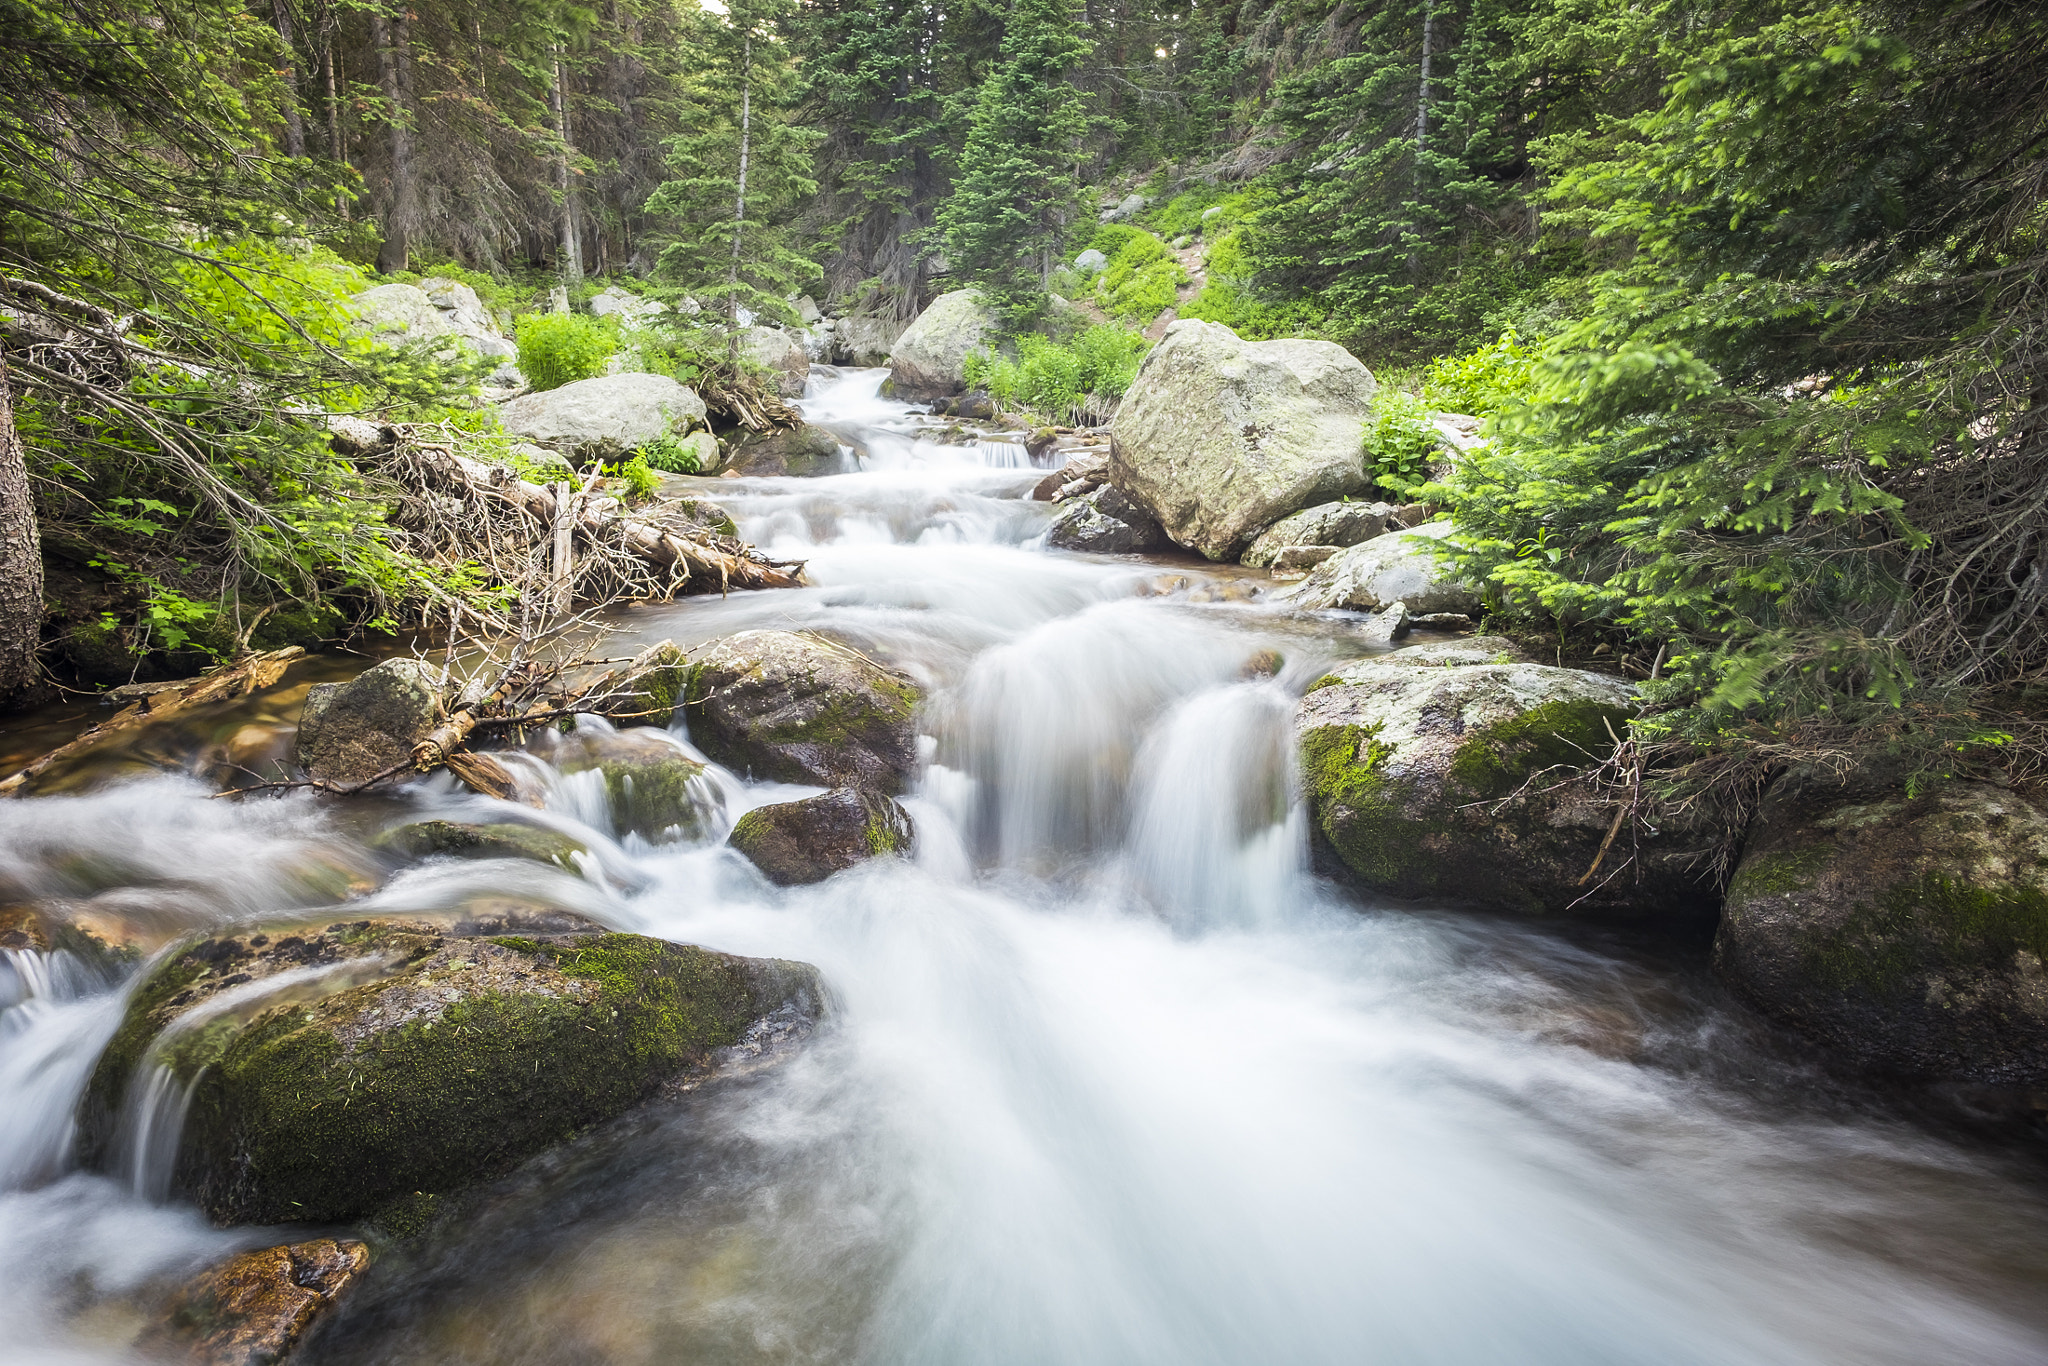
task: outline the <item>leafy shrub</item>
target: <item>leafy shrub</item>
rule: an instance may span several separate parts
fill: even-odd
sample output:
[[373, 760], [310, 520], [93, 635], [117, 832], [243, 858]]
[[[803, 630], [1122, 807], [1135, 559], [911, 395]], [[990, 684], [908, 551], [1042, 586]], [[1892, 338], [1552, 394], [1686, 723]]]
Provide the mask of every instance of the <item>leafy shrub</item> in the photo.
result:
[[1464, 355], [1441, 357], [1427, 367], [1425, 394], [1442, 409], [1485, 417], [1527, 401], [1535, 394], [1537, 352], [1524, 346], [1511, 328], [1493, 342]]
[[516, 327], [519, 366], [535, 390], [547, 390], [604, 373], [606, 363], [618, 348], [618, 329], [612, 319], [570, 314], [542, 313], [519, 318]]
[[641, 501], [653, 496], [660, 489], [660, 478], [650, 466], [642, 454], [635, 454], [631, 459], [605, 467], [605, 476], [621, 479], [627, 484], [627, 501]]
[[1144, 230], [1126, 223], [1103, 223], [1097, 227], [1085, 245], [1076, 249], [1076, 255], [1081, 250], [1091, 249], [1101, 252], [1105, 257], [1112, 258], [1130, 241], [1136, 238], [1149, 236]]
[[639, 447], [639, 458], [654, 469], [675, 474], [696, 474], [700, 472], [700, 464], [695, 448], [673, 433], [665, 433]]
[[1374, 401], [1374, 417], [1363, 435], [1367, 469], [1381, 490], [1394, 498], [1404, 498], [1428, 481], [1428, 467], [1440, 452], [1438, 437], [1424, 400], [1388, 384], [1380, 389]]
[[1117, 251], [1096, 284], [1096, 297], [1104, 309], [1115, 316], [1143, 323], [1151, 320], [1176, 302], [1178, 287], [1189, 279], [1165, 243], [1148, 233], [1136, 232]]
[[1098, 324], [1085, 330], [1070, 343], [1062, 344], [1032, 333], [1017, 339], [1017, 359], [976, 352], [966, 357], [966, 378], [970, 387], [985, 389], [998, 406], [1006, 410], [1027, 412], [1050, 422], [1077, 423], [1103, 414], [1128, 388], [1149, 345], [1140, 335], [1109, 324]]
[[[1150, 227], [1160, 236], [1168, 239], [1185, 234], [1219, 235], [1232, 227], [1248, 209], [1251, 197], [1243, 192], [1232, 193], [1219, 186], [1203, 185], [1183, 192], [1146, 217]], [[1219, 208], [1220, 212], [1204, 216], [1210, 208]]]

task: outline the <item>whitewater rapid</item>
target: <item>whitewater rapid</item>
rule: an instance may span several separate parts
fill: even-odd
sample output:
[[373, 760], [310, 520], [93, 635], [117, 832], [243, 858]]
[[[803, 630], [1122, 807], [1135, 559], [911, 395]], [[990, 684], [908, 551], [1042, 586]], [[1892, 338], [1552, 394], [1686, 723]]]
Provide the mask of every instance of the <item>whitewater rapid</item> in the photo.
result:
[[[1252, 1364], [2041, 1363], [2048, 1350], [2048, 1208], [2038, 1153], [1900, 1116], [1882, 1094], [1825, 1078], [1713, 989], [1694, 945], [1641, 944], [1493, 918], [1367, 904], [1313, 876], [1289, 744], [1295, 698], [1332, 663], [1368, 649], [1344, 619], [1300, 620], [1248, 601], [1234, 570], [1048, 553], [1037, 543], [1051, 512], [1024, 496], [1040, 475], [1014, 442], [939, 440], [912, 409], [877, 398], [873, 371], [831, 377], [804, 406], [851, 439], [858, 471], [822, 479], [698, 480], [770, 552], [808, 559], [812, 588], [633, 608], [614, 619], [622, 647], [669, 637], [687, 646], [744, 628], [825, 629], [914, 674], [930, 693], [914, 859], [875, 861], [812, 888], [775, 889], [720, 843], [658, 846], [618, 832], [589, 784], [555, 783], [544, 814], [597, 851], [582, 877], [513, 860], [385, 867], [366, 844], [381, 821], [521, 814], [433, 779], [372, 814], [299, 794], [227, 805], [193, 778], [157, 777], [0, 807], [0, 878], [15, 894], [207, 926], [289, 915], [431, 914], [495, 899], [564, 906], [623, 929], [818, 965], [834, 994], [832, 1024], [782, 1067], [630, 1115], [498, 1182], [463, 1225], [379, 1262], [297, 1359], [307, 1363], [872, 1363], [876, 1366], [1241, 1366]], [[143, 1291], [237, 1247], [283, 1242], [304, 1230], [212, 1230], [191, 1210], [151, 1198], [133, 1173], [83, 1174], [70, 1162], [70, 1109], [121, 1009], [121, 989], [65, 957], [12, 953], [0, 977], [0, 1361], [119, 1361]], [[811, 791], [714, 769], [718, 834], [747, 808]], [[1276, 677], [1246, 666], [1270, 650], [1285, 660]]]

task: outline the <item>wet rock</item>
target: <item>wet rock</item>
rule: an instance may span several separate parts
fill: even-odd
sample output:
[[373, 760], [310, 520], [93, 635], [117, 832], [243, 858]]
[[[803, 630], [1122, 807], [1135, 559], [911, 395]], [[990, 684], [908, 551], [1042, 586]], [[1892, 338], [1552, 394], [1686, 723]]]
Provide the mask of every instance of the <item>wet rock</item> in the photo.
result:
[[150, 934], [147, 928], [85, 906], [9, 905], [0, 907], [0, 950], [26, 950], [41, 953], [68, 953], [110, 982], [124, 975], [166, 936]]
[[1273, 599], [1301, 609], [1344, 609], [1378, 611], [1396, 601], [1404, 602], [1413, 614], [1451, 612], [1470, 615], [1483, 609], [1478, 589], [1456, 576], [1437, 556], [1431, 543], [1451, 535], [1453, 525], [1445, 520], [1395, 535], [1383, 536], [1346, 549], [1324, 561], [1301, 582], [1274, 593]]
[[298, 764], [316, 779], [343, 784], [357, 784], [408, 760], [411, 750], [447, 717], [439, 669], [419, 659], [399, 658], [382, 662], [348, 682], [315, 685], [309, 692], [300, 719], [296, 750]]
[[1795, 769], [1773, 785], [1752, 823], [1727, 895], [1713, 955], [1718, 974], [1759, 1009], [1860, 1065], [1916, 1076], [2039, 1085], [2048, 1074], [2048, 812], [2000, 787], [1973, 781], [1947, 781], [1911, 797], [1892, 784], [1868, 778], [1844, 782]]
[[1108, 464], [1106, 456], [1070, 460], [1064, 465], [1051, 471], [1034, 486], [1031, 497], [1037, 501], [1064, 502], [1091, 492], [1105, 483], [1108, 477]]
[[1301, 508], [1369, 491], [1360, 448], [1377, 385], [1368, 369], [1334, 343], [1293, 339], [1247, 343], [1225, 326], [1184, 319], [1167, 328], [1163, 341], [1147, 355], [1114, 420], [1110, 481], [1151, 512], [1173, 540], [1214, 560], [1232, 559], [1271, 524]]
[[891, 374], [889, 393], [907, 402], [926, 402], [962, 392], [965, 388], [965, 358], [998, 331], [998, 319], [972, 289], [954, 291], [937, 297], [895, 341], [886, 358]]
[[742, 475], [754, 477], [791, 476], [804, 477], [842, 473], [846, 470], [839, 439], [823, 427], [805, 422], [794, 428], [778, 428], [765, 433], [749, 433], [732, 448], [729, 469]]
[[1412, 667], [1424, 659], [1398, 651], [1378, 659], [1355, 662], [1318, 682], [1300, 703], [1295, 725], [1305, 789], [1324, 861], [1333, 855], [1354, 880], [1375, 892], [1533, 913], [1559, 913], [1569, 909], [1665, 918], [1711, 905], [1711, 889], [1692, 880], [1688, 867], [1704, 846], [1673, 824], [1667, 844], [1647, 847], [1625, 873], [1626, 849], [1608, 870], [1619, 875], [1582, 885], [1614, 817], [1612, 805], [1585, 785], [1565, 779], [1604, 760], [1638, 706], [1635, 686], [1620, 678], [1531, 664], [1473, 664], [1456, 667]]
[[803, 394], [810, 367], [810, 357], [801, 339], [776, 327], [757, 325], [742, 331], [736, 340], [741, 358], [775, 374], [778, 391], [785, 398], [799, 397]]
[[1059, 437], [1058, 429], [1050, 427], [1040, 427], [1032, 430], [1027, 436], [1024, 443], [1027, 454], [1034, 460], [1044, 458], [1057, 448]]
[[711, 643], [695, 655], [685, 695], [691, 740], [708, 755], [738, 770], [787, 781], [901, 793], [917, 767], [914, 715], [922, 694], [914, 684], [843, 645], [810, 633], [747, 631]]
[[1117, 489], [1106, 485], [1068, 502], [1047, 531], [1047, 545], [1057, 549], [1106, 554], [1141, 553], [1166, 549], [1171, 543], [1156, 521]]
[[207, 1366], [266, 1366], [285, 1358], [370, 1260], [366, 1244], [353, 1240], [321, 1239], [241, 1253], [194, 1276], [172, 1296], [163, 1322], [145, 1333], [135, 1346], [138, 1354], [149, 1361]]
[[834, 320], [829, 358], [834, 363], [866, 368], [888, 365], [891, 349], [909, 325], [906, 320], [863, 316], [849, 316]]
[[810, 884], [875, 857], [908, 853], [914, 831], [907, 813], [891, 798], [850, 788], [840, 788], [818, 796], [755, 808], [737, 821], [727, 841], [779, 886]]
[[716, 792], [703, 777], [704, 765], [689, 757], [667, 731], [650, 728], [615, 730], [603, 722], [581, 722], [569, 733], [550, 731], [537, 736], [527, 747], [566, 775], [592, 772], [601, 776], [614, 828], [620, 833], [633, 832], [658, 841], [698, 838], [720, 805]]
[[694, 391], [663, 375], [623, 373], [576, 381], [551, 390], [522, 396], [499, 406], [499, 416], [506, 429], [513, 434], [568, 452], [605, 442], [631, 450], [672, 432], [679, 434], [704, 421], [707, 409]]
[[578, 931], [470, 937], [430, 924], [363, 919], [315, 932], [287, 925], [198, 940], [164, 955], [134, 989], [124, 1017], [89, 1083], [80, 1126], [89, 1156], [105, 1161], [124, 1094], [159, 1074], [192, 1093], [172, 1173], [172, 1188], [222, 1223], [354, 1220], [394, 1202], [443, 1193], [495, 1174], [685, 1077], [715, 1074], [745, 1049], [756, 1026], [784, 1017], [814, 1021], [823, 1001], [816, 970], [799, 963], [736, 957], [581, 923]]
[[573, 872], [578, 870], [576, 856], [588, 852], [581, 842], [558, 831], [521, 822], [469, 823], [433, 820], [403, 825], [378, 838], [377, 846], [408, 857], [419, 858], [440, 854], [479, 858], [522, 858], [555, 865]]
[[590, 710], [619, 725], [667, 727], [682, 699], [689, 666], [687, 652], [666, 639], [646, 648], [628, 664], [619, 679], [604, 685]]
[[1241, 563], [1251, 567], [1281, 567], [1282, 554], [1289, 548], [1327, 546], [1341, 549], [1368, 541], [1402, 527], [1394, 508], [1386, 503], [1340, 501], [1323, 504], [1283, 517], [1258, 535], [1241, 557]]
[[1341, 547], [1326, 545], [1291, 545], [1281, 548], [1271, 560], [1271, 568], [1278, 573], [1301, 573], [1313, 568], [1338, 553]]

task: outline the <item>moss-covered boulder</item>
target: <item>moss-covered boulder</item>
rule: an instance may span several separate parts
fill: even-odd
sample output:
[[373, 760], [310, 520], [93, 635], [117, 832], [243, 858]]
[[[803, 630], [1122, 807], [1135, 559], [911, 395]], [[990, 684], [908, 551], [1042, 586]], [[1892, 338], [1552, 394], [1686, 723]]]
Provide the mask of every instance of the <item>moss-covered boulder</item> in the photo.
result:
[[785, 886], [814, 883], [875, 857], [909, 854], [914, 835], [912, 821], [900, 805], [887, 796], [842, 787], [817, 796], [755, 808], [736, 821], [728, 842], [757, 866], [774, 883]]
[[[723, 801], [705, 776], [705, 764], [693, 759], [667, 731], [644, 728], [619, 731], [602, 722], [585, 719], [569, 732], [546, 731], [529, 744], [528, 750], [551, 763], [565, 775], [591, 774], [589, 781], [602, 786], [604, 808], [614, 832], [636, 833], [658, 842], [701, 839], [717, 820]], [[598, 820], [596, 813], [586, 813], [586, 819]]]
[[1613, 821], [1614, 807], [1574, 774], [1604, 760], [1637, 707], [1635, 687], [1620, 678], [1525, 663], [1452, 663], [1401, 652], [1353, 664], [1318, 682], [1301, 702], [1295, 725], [1303, 779], [1324, 861], [1376, 893], [1534, 913], [1599, 911], [1661, 916], [1705, 902], [1710, 889], [1693, 883], [1684, 869], [1697, 848], [1611, 851], [1600, 876], [1585, 881]]
[[917, 766], [915, 713], [922, 694], [914, 683], [844, 645], [818, 635], [765, 630], [744, 632], [713, 642], [694, 655], [685, 701], [691, 739], [707, 754], [725, 764], [761, 778], [898, 793], [905, 789]]
[[823, 1001], [816, 971], [800, 963], [742, 958], [582, 924], [574, 932], [470, 935], [427, 924], [359, 920], [312, 931], [259, 930], [198, 940], [163, 957], [134, 990], [125, 1017], [94, 1073], [81, 1114], [88, 1153], [106, 1160], [124, 1095], [162, 1070], [192, 1088], [171, 1184], [222, 1223], [351, 1220], [487, 1177], [647, 1098], [664, 1084], [754, 1058], [767, 1043], [803, 1036]]
[[1767, 1013], [1860, 1065], [1921, 1076], [2037, 1085], [2048, 1078], [2048, 811], [1986, 782], [1951, 781], [1913, 796], [1877, 780], [1842, 782], [1796, 771], [1775, 783], [1753, 821], [1730, 886], [1715, 944], [1716, 970], [1736, 991]]
[[430, 820], [399, 825], [378, 838], [376, 846], [411, 859], [445, 855], [473, 858], [523, 858], [577, 870], [577, 856], [586, 852], [586, 846], [568, 835], [539, 825], [516, 822], [476, 823]]
[[680, 703], [688, 671], [687, 652], [666, 639], [640, 652], [617, 677], [594, 690], [592, 712], [623, 726], [667, 726]]
[[420, 659], [398, 658], [382, 662], [345, 683], [315, 685], [309, 692], [300, 718], [297, 739], [297, 762], [314, 778], [342, 784], [357, 784], [408, 760], [412, 749], [447, 717], [440, 670]]

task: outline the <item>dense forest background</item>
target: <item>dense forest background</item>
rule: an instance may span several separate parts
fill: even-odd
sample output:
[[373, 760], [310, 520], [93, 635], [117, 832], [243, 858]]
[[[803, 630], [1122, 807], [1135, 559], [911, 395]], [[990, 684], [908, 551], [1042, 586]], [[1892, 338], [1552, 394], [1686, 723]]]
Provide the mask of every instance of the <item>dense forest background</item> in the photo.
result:
[[[380, 530], [384, 492], [295, 413], [380, 409], [489, 437], [462, 366], [359, 344], [336, 300], [376, 279], [453, 273], [510, 313], [604, 276], [656, 297], [793, 322], [801, 294], [834, 313], [905, 319], [941, 291], [974, 284], [1035, 354], [1078, 344], [1049, 321], [1052, 294], [1083, 295], [1127, 362], [1168, 307], [1258, 336], [1307, 335], [1339, 341], [1389, 381], [1384, 414], [1362, 453], [1390, 492], [1448, 506], [1504, 617], [1621, 661], [1664, 692], [1647, 742], [1787, 759], [1886, 744], [1920, 767], [1996, 761], [2024, 774], [2039, 751], [2033, 692], [2048, 661], [2048, 374], [2041, 355], [2048, 264], [2048, 16], [2022, 0], [1423, 0], [1131, 4], [1130, 0], [794, 0], [406, 3], [383, 0], [0, 0], [0, 276], [16, 450], [4, 541], [32, 509], [54, 577], [96, 585], [89, 614], [0, 590], [0, 693], [27, 687], [54, 639], [77, 670], [92, 629], [121, 660], [403, 623], [487, 586], [428, 571]], [[1429, 408], [1486, 417], [1491, 445], [1430, 485]], [[714, 365], [715, 344], [678, 337], [675, 365]], [[1092, 247], [1110, 267], [1092, 278], [1072, 267]]]

